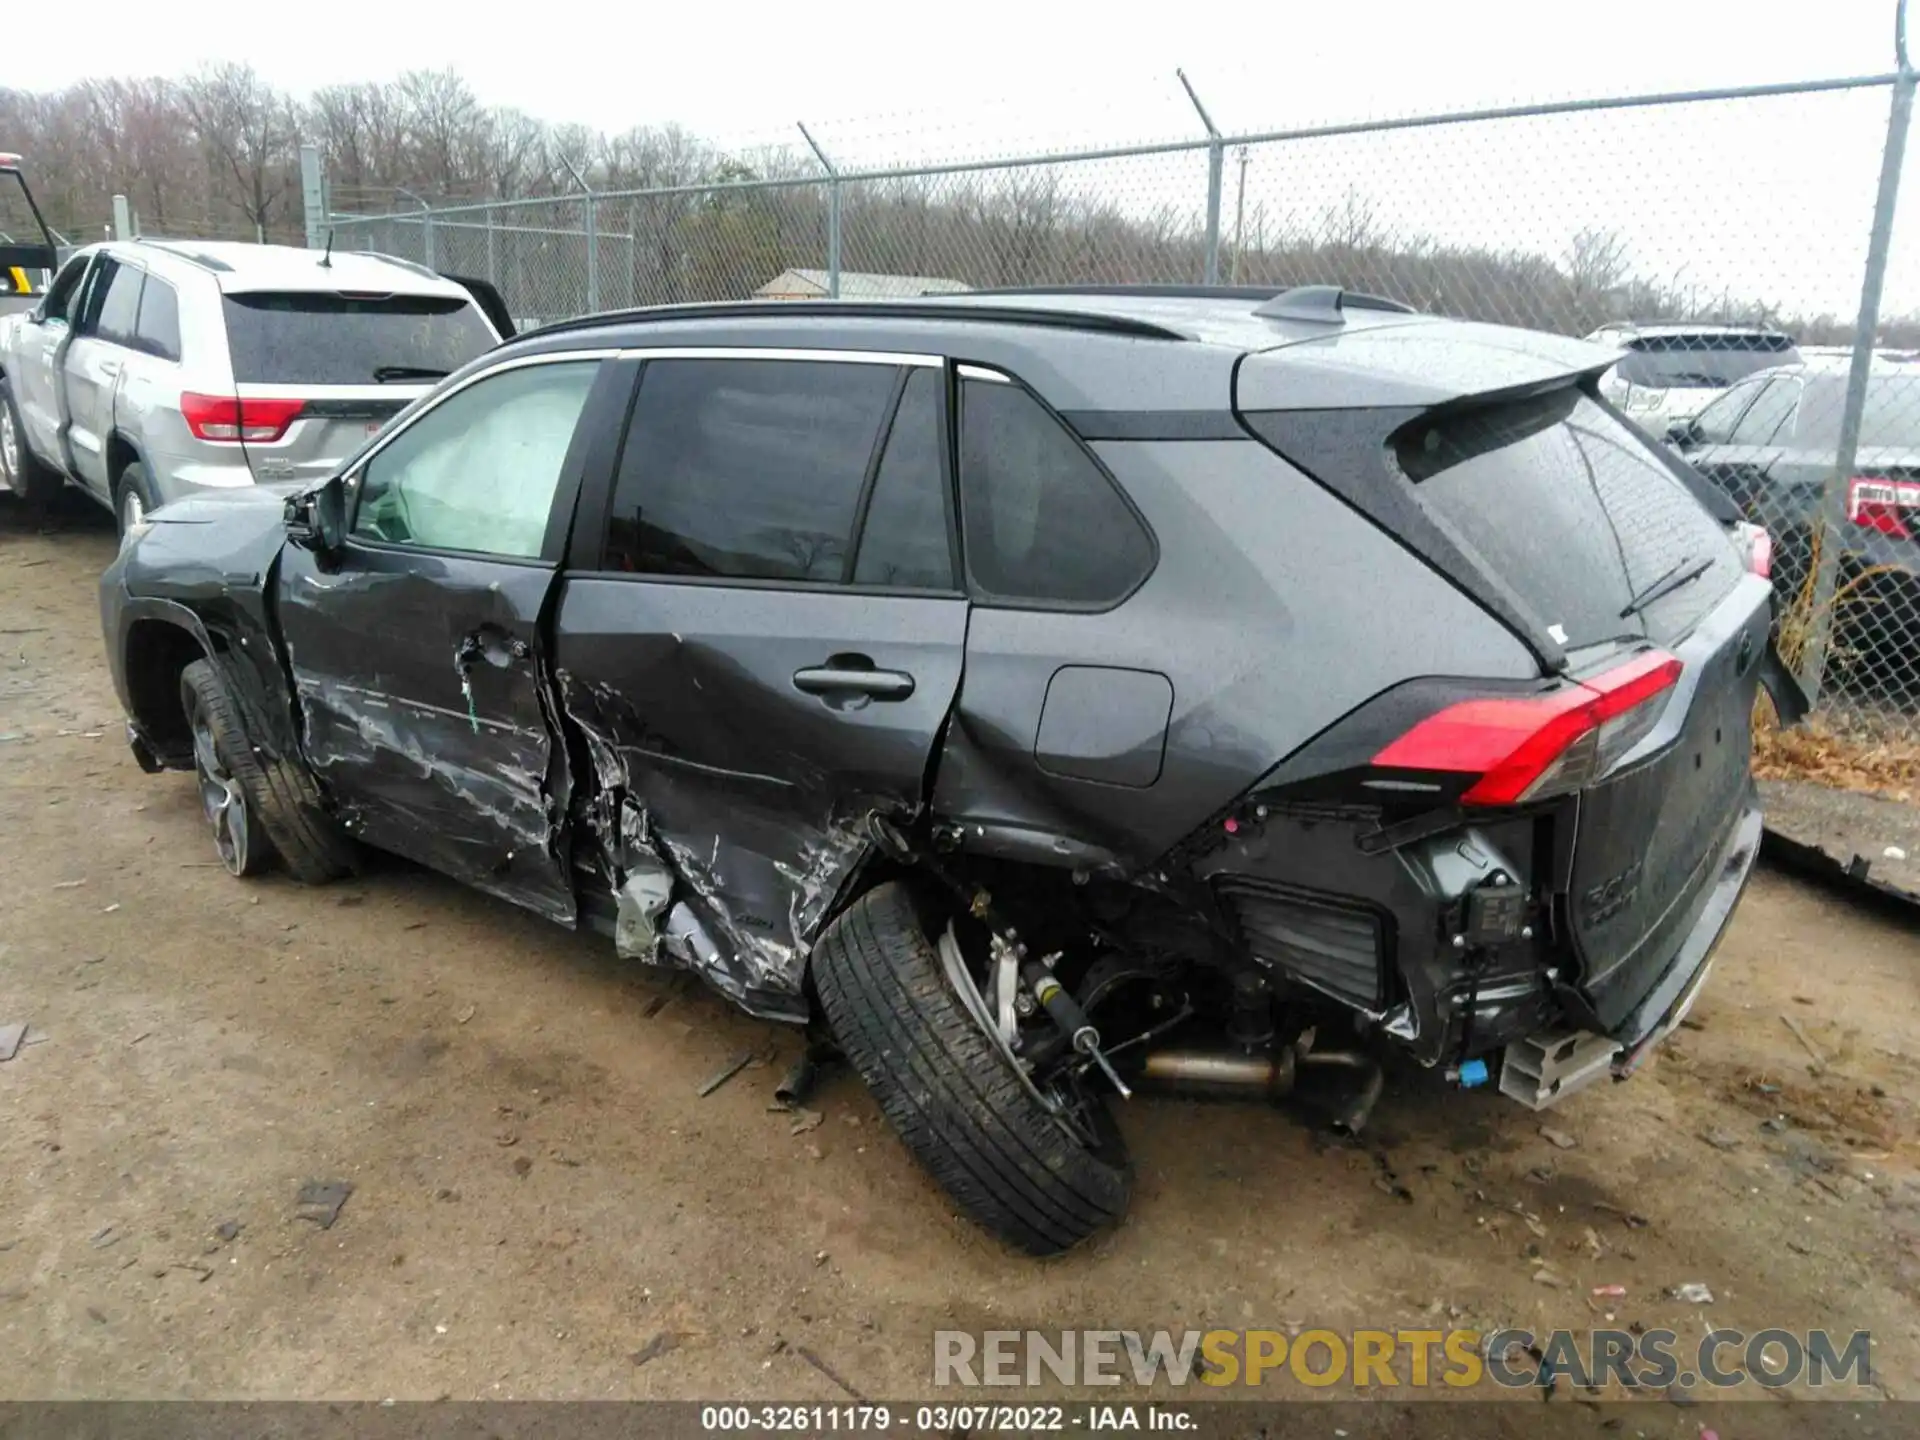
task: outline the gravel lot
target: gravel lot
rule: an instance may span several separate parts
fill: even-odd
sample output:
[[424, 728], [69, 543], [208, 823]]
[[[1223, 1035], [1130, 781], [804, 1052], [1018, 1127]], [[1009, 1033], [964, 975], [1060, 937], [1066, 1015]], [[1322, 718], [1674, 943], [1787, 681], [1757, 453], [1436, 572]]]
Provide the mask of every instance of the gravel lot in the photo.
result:
[[[396, 863], [329, 889], [233, 880], [216, 867], [187, 777], [141, 775], [128, 753], [101, 653], [94, 580], [114, 550], [106, 518], [66, 504], [48, 534], [0, 500], [0, 1020], [29, 1022], [27, 1044], [0, 1071], [0, 1396], [844, 1398], [927, 1394], [936, 1327], [1600, 1325], [1596, 1304], [1644, 1325], [1873, 1329], [1877, 1377], [1889, 1395], [1920, 1400], [1920, 1192], [1914, 1143], [1920, 973], [1915, 933], [1782, 877], [1764, 874], [1749, 894], [1690, 1027], [1632, 1084], [1581, 1094], [1550, 1118], [1577, 1143], [1561, 1149], [1512, 1103], [1397, 1072], [1363, 1144], [1338, 1144], [1281, 1110], [1137, 1100], [1122, 1117], [1140, 1172], [1127, 1224], [1059, 1262], [1017, 1258], [957, 1219], [890, 1136], [855, 1078], [834, 1074], [811, 1103], [825, 1119], [808, 1131], [768, 1104], [800, 1041], [616, 959], [610, 948]], [[354, 1187], [330, 1229], [295, 1213], [300, 1186], [316, 1179]], [[704, 1099], [699, 1085], [742, 1048], [766, 1057]], [[1649, 1406], [1646, 1434], [1697, 1434], [1687, 1409]], [[1711, 1286], [1711, 1307], [1663, 1298], [1687, 1280]], [[1601, 1284], [1626, 1285], [1625, 1300], [1589, 1301]]]

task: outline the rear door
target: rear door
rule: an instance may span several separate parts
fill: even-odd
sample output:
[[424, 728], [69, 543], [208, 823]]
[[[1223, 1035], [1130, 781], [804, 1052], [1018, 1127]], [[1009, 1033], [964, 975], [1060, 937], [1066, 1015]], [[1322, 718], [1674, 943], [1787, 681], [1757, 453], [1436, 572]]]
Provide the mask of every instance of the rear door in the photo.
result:
[[496, 337], [476, 305], [466, 296], [342, 293], [303, 291], [225, 291], [222, 304], [235, 389], [246, 418], [244, 444], [249, 464], [258, 482], [303, 481], [325, 477], [399, 411], [444, 377], [496, 344]]
[[115, 477], [109, 474], [108, 442], [114, 430], [114, 404], [122, 372], [133, 344], [145, 273], [142, 268], [116, 256], [102, 256], [89, 283], [87, 295], [59, 369], [68, 423], [68, 442], [75, 469], [75, 478], [101, 498], [110, 498]]
[[604, 866], [613, 885], [664, 860], [722, 952], [698, 956], [712, 982], [760, 1013], [795, 1014], [807, 947], [866, 848], [868, 812], [910, 816], [923, 804], [929, 764], [960, 680], [969, 609], [957, 582], [943, 367], [933, 358], [847, 351], [676, 351], [648, 356], [611, 496], [584, 497], [574, 559], [557, 605], [555, 666], [567, 715], [583, 732], [601, 788], [594, 804]]
[[359, 464], [351, 478], [351, 534], [341, 554], [324, 559], [304, 547], [287, 546], [279, 567], [276, 611], [304, 722], [303, 752], [353, 834], [566, 924], [576, 918], [566, 817], [571, 777], [564, 746], [558, 743], [544, 627], [573, 506], [595, 435], [614, 435], [632, 389], [632, 369], [597, 353], [522, 357], [471, 378], [414, 416]]

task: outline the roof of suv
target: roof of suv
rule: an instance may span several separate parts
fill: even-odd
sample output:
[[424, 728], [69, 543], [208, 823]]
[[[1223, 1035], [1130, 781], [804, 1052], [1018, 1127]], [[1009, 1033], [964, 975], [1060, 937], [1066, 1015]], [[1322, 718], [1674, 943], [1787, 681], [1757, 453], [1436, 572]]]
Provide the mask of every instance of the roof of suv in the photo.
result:
[[212, 274], [223, 292], [236, 293], [265, 290], [427, 295], [468, 298], [465, 290], [415, 262], [379, 254], [339, 251], [327, 254], [300, 247], [229, 242], [176, 241], [144, 239], [134, 242], [143, 254], [161, 253]]
[[[1259, 353], [1263, 364], [1238, 379], [1240, 403], [1248, 408], [1339, 409], [1370, 405], [1428, 405], [1467, 394], [1492, 392], [1605, 369], [1619, 352], [1558, 335], [1414, 314], [1393, 302], [1319, 285], [1288, 289], [1146, 286], [985, 291], [899, 301], [766, 301], [668, 306], [583, 317], [532, 331], [510, 345], [535, 350], [574, 348], [583, 344], [740, 346], [923, 349], [1012, 370], [1040, 387], [1058, 408], [1168, 412], [1221, 409], [1243, 358]], [[1151, 356], [1140, 348], [1165, 344]]]
[[1759, 339], [1772, 343], [1793, 344], [1792, 337], [1770, 327], [1704, 323], [1655, 323], [1615, 322], [1600, 327], [1587, 338], [1598, 341], [1602, 338], [1627, 344], [1636, 339], [1695, 338], [1706, 343], [1723, 340], [1731, 342]]

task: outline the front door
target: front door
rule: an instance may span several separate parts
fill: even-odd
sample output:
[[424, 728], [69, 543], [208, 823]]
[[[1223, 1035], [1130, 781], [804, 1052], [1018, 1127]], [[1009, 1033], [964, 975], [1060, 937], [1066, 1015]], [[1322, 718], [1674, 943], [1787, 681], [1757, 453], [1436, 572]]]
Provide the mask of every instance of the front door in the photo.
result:
[[574, 558], [556, 611], [555, 650], [563, 703], [593, 759], [603, 859], [616, 885], [635, 871], [662, 867], [716, 942], [690, 948], [709, 980], [759, 1014], [795, 1014], [808, 948], [867, 848], [870, 812], [906, 817], [921, 809], [936, 744], [959, 684], [969, 607], [957, 583], [946, 436], [946, 372], [935, 362], [853, 352], [782, 352], [780, 359], [735, 355], [682, 354], [647, 361], [610, 499], [584, 496]]
[[60, 380], [64, 387], [67, 452], [73, 462], [74, 478], [103, 498], [110, 498], [117, 477], [109, 472], [109, 441], [114, 429], [114, 406], [121, 370], [133, 344], [145, 271], [113, 257], [102, 256], [98, 263], [60, 364]]
[[284, 549], [277, 583], [281, 628], [304, 721], [303, 752], [351, 833], [564, 923], [575, 921], [568, 828], [569, 767], [556, 731], [543, 622], [580, 479], [591, 400], [621, 388], [614, 416], [631, 390], [632, 368], [573, 355], [512, 362], [468, 381], [385, 440], [350, 475], [351, 533], [342, 552], [326, 559], [295, 545]]

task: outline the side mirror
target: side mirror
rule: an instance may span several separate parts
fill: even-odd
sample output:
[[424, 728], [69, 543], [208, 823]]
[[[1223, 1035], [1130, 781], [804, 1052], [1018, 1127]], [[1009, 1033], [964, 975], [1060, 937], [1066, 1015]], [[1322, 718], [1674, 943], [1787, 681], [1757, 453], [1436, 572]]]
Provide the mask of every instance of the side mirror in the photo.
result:
[[1688, 448], [1699, 442], [1700, 437], [1696, 422], [1692, 419], [1680, 419], [1670, 423], [1665, 432], [1665, 440], [1681, 449]]
[[324, 556], [336, 554], [346, 545], [347, 519], [345, 483], [342, 477], [334, 476], [317, 487], [291, 496], [286, 503], [285, 524], [289, 540]]

